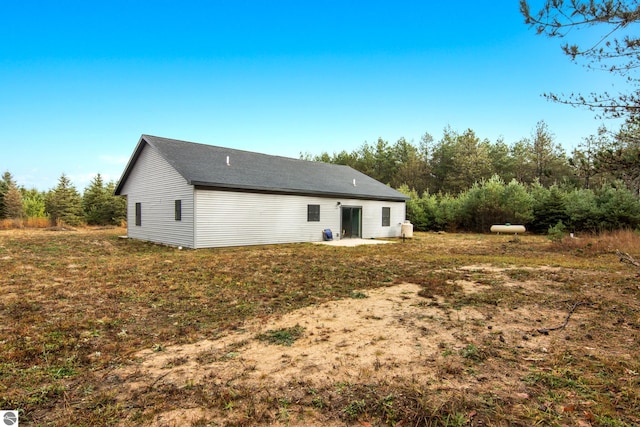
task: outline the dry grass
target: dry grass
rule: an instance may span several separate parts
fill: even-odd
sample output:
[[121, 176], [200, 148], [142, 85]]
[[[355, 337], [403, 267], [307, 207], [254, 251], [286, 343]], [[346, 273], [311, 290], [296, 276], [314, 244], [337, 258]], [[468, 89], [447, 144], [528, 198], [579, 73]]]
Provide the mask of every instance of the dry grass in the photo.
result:
[[51, 226], [50, 218], [28, 217], [30, 218], [16, 219], [4, 219], [0, 220], [0, 230], [6, 230], [26, 228], [47, 228]]
[[46, 228], [50, 226], [51, 226], [51, 220], [48, 218], [38, 217], [40, 218], [31, 217], [23, 220], [23, 226], [27, 228]]
[[567, 236], [554, 244], [557, 249], [573, 250], [577, 253], [590, 254], [614, 253], [618, 250], [638, 256], [640, 256], [640, 232], [629, 230], [618, 230], [616, 231], [599, 234], [587, 234], [578, 236], [574, 238]]
[[[515, 242], [506, 236], [422, 234], [404, 244], [339, 248], [303, 244], [189, 251], [118, 238], [124, 229], [63, 231], [23, 229], [0, 231], [0, 409], [19, 409], [24, 425], [161, 425], [156, 416], [192, 407], [190, 425], [254, 425], [258, 424], [323, 425], [572, 425], [633, 426], [640, 422], [640, 291], [634, 267], [620, 263], [611, 250], [620, 249], [640, 259], [640, 236], [631, 232], [552, 243], [542, 237], [524, 236]], [[219, 384], [212, 379], [188, 380], [179, 386], [151, 382], [122, 400], [123, 378], [116, 374], [122, 367], [135, 365], [136, 353], [147, 348], [161, 353], [166, 346], [214, 338], [242, 328], [247, 321], [266, 319], [331, 300], [350, 298], [365, 290], [406, 282], [420, 284], [424, 310], [437, 310], [441, 317], [418, 319], [432, 328], [446, 328], [459, 341], [438, 343], [438, 352], [423, 362], [433, 379], [425, 382], [412, 375], [375, 379], [365, 374], [346, 383], [340, 379], [320, 385], [306, 383], [303, 377], [291, 379], [287, 385], [255, 389], [238, 382]], [[582, 302], [565, 329], [542, 334], [536, 330], [560, 324], [573, 303]], [[238, 348], [219, 354], [200, 354], [198, 361], [231, 358]], [[472, 309], [483, 317], [463, 323], [460, 313]], [[190, 360], [184, 356], [170, 359], [167, 366], [181, 366]], [[370, 372], [385, 372], [384, 360], [373, 365]]]
[[10, 229], [23, 228], [23, 220], [21, 219], [0, 219], [0, 230], [6, 230]]

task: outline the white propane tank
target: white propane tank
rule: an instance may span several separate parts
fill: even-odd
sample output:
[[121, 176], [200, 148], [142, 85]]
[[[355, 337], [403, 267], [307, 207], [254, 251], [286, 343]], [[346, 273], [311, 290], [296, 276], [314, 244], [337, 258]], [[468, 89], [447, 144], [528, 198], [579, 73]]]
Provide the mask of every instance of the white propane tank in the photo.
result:
[[524, 225], [501, 224], [491, 225], [490, 232], [500, 233], [515, 234], [524, 233], [526, 230]]
[[402, 222], [401, 229], [401, 237], [408, 238], [412, 238], [413, 236], [413, 224], [409, 222], [411, 221], [405, 220], [403, 224]]

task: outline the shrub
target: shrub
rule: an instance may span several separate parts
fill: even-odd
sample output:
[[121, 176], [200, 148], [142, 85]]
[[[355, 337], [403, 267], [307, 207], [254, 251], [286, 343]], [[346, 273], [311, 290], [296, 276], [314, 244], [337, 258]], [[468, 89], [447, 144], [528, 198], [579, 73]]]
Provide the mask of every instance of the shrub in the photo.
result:
[[599, 230], [602, 214], [601, 210], [599, 207], [593, 191], [589, 189], [580, 189], [569, 192], [566, 196], [566, 213], [568, 217], [567, 221], [567, 225], [570, 230], [577, 231], [582, 231], [595, 232]]
[[537, 183], [531, 188], [531, 193], [533, 197], [533, 218], [529, 228], [533, 232], [542, 234], [548, 231], [550, 227], [553, 227], [561, 221], [565, 223], [568, 219], [567, 215], [565, 195], [557, 185], [553, 185], [551, 188], [547, 189]]
[[612, 184], [606, 184], [601, 189], [596, 192], [596, 200], [602, 213], [601, 220], [599, 226], [599, 230], [612, 230], [630, 227], [634, 229], [640, 227], [640, 201], [629, 191], [624, 183], [618, 181]]
[[553, 241], [561, 241], [564, 237], [566, 233], [566, 227], [563, 223], [562, 221], [558, 221], [555, 226], [553, 226], [549, 227], [547, 234], [548, 238]]

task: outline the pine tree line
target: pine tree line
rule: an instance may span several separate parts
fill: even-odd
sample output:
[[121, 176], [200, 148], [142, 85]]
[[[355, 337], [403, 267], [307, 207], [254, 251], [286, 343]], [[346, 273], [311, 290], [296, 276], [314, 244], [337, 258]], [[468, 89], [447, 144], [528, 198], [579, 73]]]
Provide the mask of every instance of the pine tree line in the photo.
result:
[[[476, 183], [498, 174], [506, 183], [514, 180], [527, 186], [537, 182], [546, 187], [556, 184], [576, 188], [596, 188], [614, 180], [622, 180], [629, 189], [636, 194], [640, 194], [640, 127], [613, 135], [603, 130], [598, 134], [585, 138], [582, 144], [568, 156], [544, 121], [539, 121], [530, 137], [521, 139], [509, 145], [502, 138], [494, 142], [478, 137], [471, 128], [461, 133], [449, 128], [444, 129], [442, 138], [437, 141], [427, 132], [416, 145], [401, 137], [394, 145], [379, 137], [374, 145], [366, 142], [352, 152], [342, 151], [331, 155], [326, 152], [316, 155], [307, 154], [300, 157], [307, 159], [350, 166], [394, 188], [406, 185], [420, 195], [424, 193], [457, 195], [469, 189]], [[639, 139], [631, 139], [628, 135], [638, 133]]]
[[0, 184], [0, 220], [9, 220], [20, 226], [25, 218], [47, 218], [52, 225], [64, 224], [71, 226], [76, 226], [84, 224], [93, 225], [119, 225], [126, 220], [126, 200], [113, 194], [116, 186], [115, 182], [104, 183], [100, 174], [96, 175], [81, 195], [66, 175], [62, 174], [56, 187], [46, 192], [19, 187], [8, 170], [3, 175]]
[[407, 204], [407, 216], [417, 230], [442, 230], [487, 232], [492, 224], [510, 223], [525, 224], [529, 230], [539, 233], [564, 230], [596, 232], [621, 228], [640, 229], [640, 138], [632, 138], [628, 135], [640, 135], [640, 128], [625, 126], [617, 135], [602, 130], [596, 135], [585, 138], [584, 142], [568, 156], [544, 121], [537, 123], [530, 138], [524, 138], [510, 145], [501, 140], [494, 142], [479, 138], [471, 128], [462, 133], [446, 128], [441, 139], [436, 142], [427, 132], [416, 146], [401, 137], [394, 145], [380, 138], [373, 144], [366, 143], [352, 152], [301, 156], [309, 160], [348, 165], [399, 190], [411, 198]]

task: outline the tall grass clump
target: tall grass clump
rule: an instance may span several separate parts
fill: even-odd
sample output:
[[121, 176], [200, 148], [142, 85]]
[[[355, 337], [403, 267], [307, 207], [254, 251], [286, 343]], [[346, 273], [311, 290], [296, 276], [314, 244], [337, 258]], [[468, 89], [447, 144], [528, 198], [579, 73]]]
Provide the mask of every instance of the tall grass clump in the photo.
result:
[[561, 239], [554, 241], [554, 247], [558, 249], [575, 250], [590, 254], [594, 254], [611, 253], [617, 250], [627, 253], [635, 257], [640, 258], [640, 231], [636, 231], [628, 229], [621, 229], [619, 230], [607, 231], [599, 233], [577, 234], [572, 237], [571, 235], [566, 235]]
[[20, 218], [4, 219], [0, 220], [0, 230], [20, 229], [25, 228], [48, 228], [52, 226], [50, 219], [47, 217], [27, 217], [25, 218]]
[[47, 217], [28, 217], [23, 220], [23, 223], [24, 227], [29, 228], [48, 228], [51, 224], [50, 219]]
[[23, 226], [23, 220], [18, 218], [13, 218], [9, 219], [1, 219], [0, 222], [0, 229], [5, 230], [9, 229], [22, 228]]

